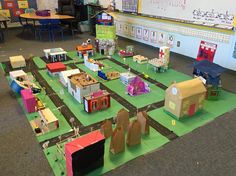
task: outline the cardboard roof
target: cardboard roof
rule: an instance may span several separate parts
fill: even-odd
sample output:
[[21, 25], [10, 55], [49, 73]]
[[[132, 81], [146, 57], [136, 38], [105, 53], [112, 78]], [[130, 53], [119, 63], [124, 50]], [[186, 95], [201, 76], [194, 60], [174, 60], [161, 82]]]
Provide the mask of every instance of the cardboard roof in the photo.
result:
[[78, 45], [77, 48], [78, 51], [82, 51], [93, 50], [93, 45], [89, 44], [86, 46]]
[[198, 94], [205, 93], [206, 91], [206, 89], [203, 83], [200, 79], [201, 78], [196, 78], [194, 79], [178, 83], [173, 84], [172, 88], [173, 87], [176, 87], [178, 91], [181, 98], [184, 99], [188, 97], [190, 97]]
[[194, 68], [200, 70], [202, 72], [206, 73], [212, 77], [214, 78], [220, 75], [224, 72], [225, 69], [222, 67], [218, 65], [207, 60], [203, 60], [201, 61], [200, 61], [194, 64]]
[[57, 72], [66, 70], [66, 66], [61, 62], [54, 62], [56, 63], [52, 63], [46, 64], [47, 69], [51, 72]]
[[[98, 130], [96, 131], [94, 131], [90, 133], [80, 137], [76, 139], [71, 142], [69, 142], [66, 144], [65, 145], [65, 149], [71, 154], [72, 154], [77, 151], [82, 149], [97, 142], [102, 140], [105, 139], [101, 132]], [[91, 157], [90, 155], [89, 157]]]

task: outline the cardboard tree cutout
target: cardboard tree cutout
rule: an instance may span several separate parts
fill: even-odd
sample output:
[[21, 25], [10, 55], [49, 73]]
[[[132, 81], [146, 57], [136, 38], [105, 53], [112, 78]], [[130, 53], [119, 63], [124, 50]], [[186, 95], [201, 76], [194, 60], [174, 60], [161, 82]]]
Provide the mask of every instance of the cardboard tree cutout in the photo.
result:
[[112, 154], [116, 154], [124, 151], [125, 149], [125, 134], [122, 126], [117, 126], [114, 131], [111, 138], [110, 147], [110, 151]]
[[112, 130], [112, 122], [109, 120], [107, 119], [103, 121], [101, 127], [101, 133], [104, 135], [106, 139], [110, 137], [111, 136], [113, 131]]
[[129, 112], [123, 108], [118, 112], [116, 119], [116, 122], [117, 126], [122, 126], [125, 132], [126, 130], [127, 132], [129, 125]]
[[141, 111], [143, 112], [138, 112], [137, 117], [137, 119], [141, 125], [141, 133], [144, 134], [149, 134], [150, 129], [149, 131], [149, 129], [148, 116], [146, 111]]
[[137, 120], [133, 120], [130, 125], [128, 131], [126, 142], [128, 146], [131, 146], [136, 145], [141, 143], [141, 125], [139, 121]]

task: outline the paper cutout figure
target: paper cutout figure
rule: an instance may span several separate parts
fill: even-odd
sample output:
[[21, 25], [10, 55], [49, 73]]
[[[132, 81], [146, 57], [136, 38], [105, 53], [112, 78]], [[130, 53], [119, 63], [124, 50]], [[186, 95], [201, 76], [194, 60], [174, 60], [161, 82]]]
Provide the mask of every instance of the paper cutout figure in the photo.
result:
[[123, 108], [118, 112], [116, 119], [115, 118], [117, 126], [117, 127], [120, 126], [122, 126], [125, 132], [126, 130], [127, 132], [129, 125], [129, 112]]
[[141, 125], [141, 134], [149, 134], [150, 128], [149, 130], [148, 116], [146, 111], [141, 111], [143, 112], [138, 112], [137, 117], [137, 119]]
[[106, 120], [103, 121], [101, 127], [101, 133], [104, 135], [106, 139], [110, 137], [111, 136], [113, 131], [112, 128], [112, 122], [111, 121], [106, 119]]
[[139, 121], [137, 120], [133, 120], [130, 125], [128, 131], [126, 142], [128, 146], [133, 146], [141, 143], [141, 125]]
[[122, 126], [117, 126], [114, 131], [111, 138], [110, 147], [110, 151], [112, 154], [116, 154], [124, 151], [125, 149], [125, 135], [124, 130]]

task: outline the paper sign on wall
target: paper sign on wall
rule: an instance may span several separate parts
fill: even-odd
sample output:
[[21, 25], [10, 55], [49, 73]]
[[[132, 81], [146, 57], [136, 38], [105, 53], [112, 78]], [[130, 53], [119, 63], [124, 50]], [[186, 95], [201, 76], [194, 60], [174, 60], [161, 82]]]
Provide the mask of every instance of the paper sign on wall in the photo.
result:
[[169, 47], [173, 47], [174, 43], [174, 36], [170, 34], [168, 36], [167, 44]]
[[136, 30], [135, 26], [131, 26], [131, 36], [134, 37], [135, 37], [135, 34]]
[[150, 34], [150, 39], [151, 43], [157, 43], [157, 39], [158, 35], [157, 37], [157, 31], [151, 31]]
[[18, 6], [20, 9], [24, 9], [29, 8], [28, 3], [28, 1], [18, 1]]
[[15, 8], [15, 4], [14, 1], [6, 0], [8, 1], [4, 1], [4, 8], [7, 9], [14, 9]]
[[197, 61], [206, 60], [210, 61], [211, 62], [215, 61], [214, 60], [215, 53], [217, 48], [217, 44], [207, 42], [203, 41], [201, 41], [199, 48], [198, 56], [197, 57]]
[[166, 42], [166, 34], [164, 33], [159, 33], [158, 36], [158, 43], [161, 44], [165, 44]]
[[16, 18], [17, 17], [21, 14], [24, 13], [22, 9], [13, 9], [13, 14]]
[[144, 29], [143, 32], [143, 40], [148, 41], [149, 41], [149, 30], [148, 29]]
[[5, 10], [0, 10], [0, 15], [7, 17], [11, 17], [9, 9], [3, 9]]

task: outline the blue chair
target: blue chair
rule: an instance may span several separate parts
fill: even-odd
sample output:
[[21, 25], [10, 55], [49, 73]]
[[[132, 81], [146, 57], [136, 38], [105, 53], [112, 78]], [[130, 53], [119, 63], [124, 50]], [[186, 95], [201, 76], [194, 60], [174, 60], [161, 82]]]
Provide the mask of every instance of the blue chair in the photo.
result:
[[50, 23], [50, 29], [51, 35], [53, 42], [55, 39], [55, 32], [59, 32], [61, 35], [63, 41], [64, 35], [64, 29], [61, 25], [60, 20], [56, 19], [52, 19]]
[[42, 34], [44, 33], [48, 33], [49, 38], [50, 40], [52, 39], [51, 34], [51, 26], [50, 28], [51, 24], [51, 20], [45, 19], [41, 20], [39, 20], [39, 24], [41, 25], [38, 25], [35, 29], [35, 37], [37, 40], [37, 33], [38, 35], [40, 40], [42, 40]]
[[[33, 20], [25, 19], [23, 20], [19, 15], [19, 21], [23, 28], [23, 32], [22, 30], [23, 34], [25, 31], [26, 30], [34, 31], [35, 21]], [[29, 9], [25, 9], [25, 13], [35, 13], [36, 11], [36, 10], [32, 8], [27, 8]]]

